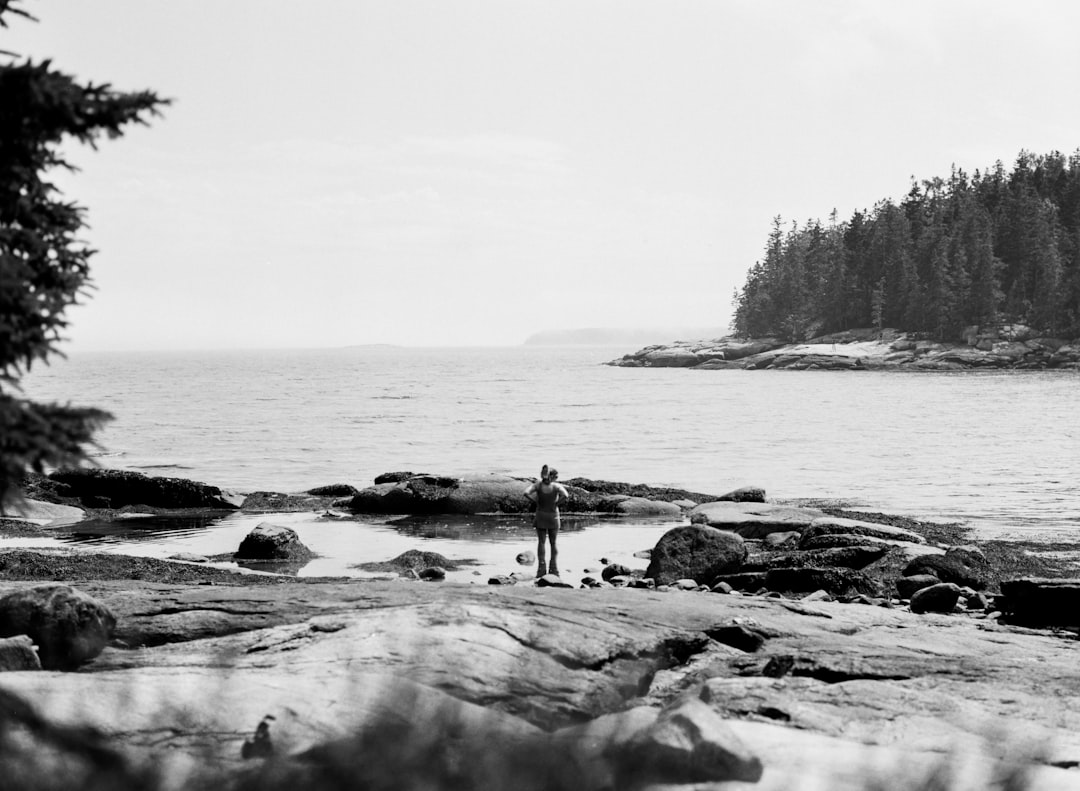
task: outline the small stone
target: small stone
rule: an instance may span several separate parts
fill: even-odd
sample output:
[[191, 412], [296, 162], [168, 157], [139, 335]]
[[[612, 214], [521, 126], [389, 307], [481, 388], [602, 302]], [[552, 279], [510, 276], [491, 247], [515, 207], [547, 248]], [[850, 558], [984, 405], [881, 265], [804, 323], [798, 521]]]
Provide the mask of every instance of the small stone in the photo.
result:
[[724, 581], [720, 581], [713, 586], [711, 590], [715, 593], [730, 594], [734, 593], [735, 591], [731, 585]]
[[698, 585], [697, 581], [692, 579], [684, 578], [675, 581], [671, 583], [671, 587], [681, 590], [694, 590]]
[[827, 591], [820, 589], [802, 597], [801, 601], [807, 602], [822, 601], [832, 601], [832, 597]]
[[536, 587], [572, 588], [573, 586], [563, 581], [558, 575], [552, 574], [547, 574], [538, 578], [535, 583]]
[[536, 555], [531, 551], [525, 551], [517, 554], [515, 560], [519, 565], [530, 566], [536, 562]]
[[427, 567], [418, 572], [419, 579], [427, 581], [440, 581], [445, 580], [446, 574], [446, 570], [440, 567]]
[[912, 597], [910, 607], [912, 612], [919, 614], [931, 612], [942, 613], [952, 612], [960, 596], [960, 587], [954, 583], [940, 583], [917, 591]]
[[514, 577], [503, 575], [497, 575], [488, 579], [488, 585], [514, 585], [517, 581]]
[[616, 563], [606, 565], [601, 574], [601, 575], [604, 580], [610, 581], [612, 577], [621, 576], [631, 576], [631, 570], [624, 565]]

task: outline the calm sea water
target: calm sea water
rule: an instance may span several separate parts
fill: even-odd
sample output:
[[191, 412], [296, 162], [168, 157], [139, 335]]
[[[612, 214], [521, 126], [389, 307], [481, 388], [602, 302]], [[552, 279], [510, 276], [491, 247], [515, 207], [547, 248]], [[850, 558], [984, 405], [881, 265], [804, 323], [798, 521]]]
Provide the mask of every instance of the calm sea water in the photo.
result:
[[[601, 364], [633, 349], [540, 347], [429, 349], [367, 347], [329, 350], [175, 353], [84, 353], [37, 370], [24, 382], [27, 396], [104, 407], [117, 417], [101, 434], [98, 461], [105, 466], [200, 480], [229, 489], [295, 491], [340, 481], [363, 487], [381, 472], [396, 470], [450, 474], [475, 471], [534, 476], [543, 462], [558, 466], [563, 479], [577, 476], [674, 486], [715, 494], [753, 483], [777, 500], [834, 499], [852, 507], [972, 524], [983, 536], [1080, 541], [1080, 376], [1075, 372], [1004, 372], [968, 373], [703, 371], [617, 368]], [[327, 555], [303, 573], [332, 573], [355, 561], [418, 546], [482, 560], [484, 570], [532, 544], [531, 531], [519, 523], [443, 524], [429, 536], [401, 525], [365, 524], [316, 523], [312, 514], [273, 519], [294, 523], [315, 550]], [[125, 551], [233, 551], [254, 517], [234, 517], [221, 523], [112, 528], [81, 539]], [[566, 531], [563, 552], [582, 555], [577, 568], [651, 545], [671, 524], [594, 522]]]

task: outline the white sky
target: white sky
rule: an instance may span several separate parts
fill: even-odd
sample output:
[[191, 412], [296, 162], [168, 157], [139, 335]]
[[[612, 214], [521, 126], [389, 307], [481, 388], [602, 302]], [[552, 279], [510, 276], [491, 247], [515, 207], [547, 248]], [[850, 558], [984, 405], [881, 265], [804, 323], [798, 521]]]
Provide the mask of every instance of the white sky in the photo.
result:
[[1020, 150], [1073, 152], [1079, 146], [1080, 2], [1060, 1], [680, 0], [315, 0], [187, 0], [32, 0], [24, 6], [41, 20], [0, 30], [0, 48], [53, 61], [64, 72], [126, 90], [152, 88], [176, 101], [154, 125], [74, 156], [83, 172], [60, 180], [66, 196], [88, 207], [97, 291], [87, 305], [71, 311], [73, 349], [312, 347], [384, 342], [414, 345], [516, 344], [539, 330], [580, 327], [695, 327], [727, 325], [733, 291], [762, 252], [772, 217], [825, 219], [835, 206], [843, 218], [883, 197], [902, 198], [912, 177], [946, 176], [953, 162], [970, 172], [1000, 159], [1009, 167]]

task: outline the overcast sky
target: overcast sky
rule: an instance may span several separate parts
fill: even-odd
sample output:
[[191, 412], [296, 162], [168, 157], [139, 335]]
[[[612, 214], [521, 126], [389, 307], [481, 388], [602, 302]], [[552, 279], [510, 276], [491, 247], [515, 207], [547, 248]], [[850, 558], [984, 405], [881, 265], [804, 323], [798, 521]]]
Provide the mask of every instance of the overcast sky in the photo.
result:
[[1010, 166], [1020, 150], [1072, 152], [1079, 147], [1080, 3], [964, 1], [514, 0], [247, 1], [51, 0], [24, 4], [41, 22], [9, 21], [0, 48], [54, 63], [67, 73], [127, 90], [151, 88], [176, 101], [154, 125], [74, 156], [83, 172], [59, 179], [67, 196], [88, 207], [96, 294], [72, 314], [72, 349], [322, 347], [369, 343], [424, 345], [518, 344], [535, 331], [579, 327], [723, 327], [730, 319], [732, 294], [763, 250], [772, 217], [825, 219], [835, 207], [844, 218], [884, 197], [902, 198], [913, 177], [946, 176], [953, 163], [971, 172], [1000, 160]]

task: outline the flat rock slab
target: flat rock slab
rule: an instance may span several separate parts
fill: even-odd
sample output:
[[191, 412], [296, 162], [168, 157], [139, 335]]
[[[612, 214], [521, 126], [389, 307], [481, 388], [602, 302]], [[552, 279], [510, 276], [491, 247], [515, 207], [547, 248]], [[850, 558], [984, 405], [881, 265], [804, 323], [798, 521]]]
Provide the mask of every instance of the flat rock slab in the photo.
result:
[[821, 511], [816, 509], [787, 506], [764, 503], [716, 501], [699, 505], [690, 511], [691, 520], [704, 519], [709, 526], [733, 531], [745, 538], [762, 538], [772, 533], [797, 530], [801, 532], [809, 527], [813, 521], [826, 515]]
[[25, 499], [20, 503], [16, 503], [8, 509], [11, 515], [41, 525], [59, 525], [75, 523], [83, 520], [86, 516], [86, 511], [78, 507], [29, 499]]
[[813, 520], [803, 535], [803, 541], [821, 536], [841, 534], [852, 535], [861, 535], [885, 541], [907, 544], [917, 544], [921, 545], [926, 543], [924, 537], [915, 532], [883, 524], [860, 520], [829, 516], [823, 516]]
[[[112, 607], [127, 638], [154, 632], [151, 622], [173, 623], [172, 642], [139, 650], [111, 647], [79, 673], [0, 673], [0, 689], [16, 692], [67, 722], [86, 716], [108, 733], [188, 754], [216, 727], [233, 750], [276, 706], [315, 707], [331, 697], [329, 716], [348, 705], [350, 689], [375, 676], [398, 678], [546, 730], [580, 723], [636, 703], [662, 707], [687, 690], [710, 689], [709, 706], [728, 721], [765, 767], [758, 787], [779, 788], [798, 775], [796, 757], [822, 778], [827, 771], [855, 776], [852, 760], [881, 755], [923, 769], [931, 758], [947, 758], [958, 745], [984, 758], [983, 765], [1015, 756], [1062, 764], [1080, 760], [1080, 681], [1074, 635], [999, 625], [990, 619], [968, 615], [914, 615], [903, 609], [693, 592], [620, 589], [568, 590], [514, 586], [366, 582], [248, 587], [88, 583], [84, 590]], [[158, 689], [181, 713], [134, 714], [124, 705], [89, 705], [107, 686], [116, 700]], [[735, 623], [765, 637], [751, 652], [712, 639]], [[226, 721], [227, 707], [207, 708], [213, 700], [236, 697], [238, 717]], [[1036, 775], [1071, 780], [1078, 776], [1043, 767]], [[852, 781], [819, 784], [820, 788], [856, 788]], [[1, 583], [0, 592], [18, 589], [21, 583]]]

